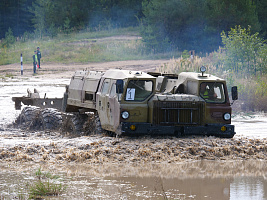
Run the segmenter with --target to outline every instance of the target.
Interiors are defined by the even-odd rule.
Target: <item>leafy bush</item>
[[[259,37],[259,33],[251,34],[251,27],[246,28],[242,29],[241,26],[237,26],[231,29],[227,34],[223,31],[221,35],[222,37],[222,41],[225,47],[226,54],[224,58],[224,64],[226,68],[232,70],[237,73],[243,77],[248,77],[252,75],[256,76],[257,74],[261,74],[266,71],[267,67],[266,57],[267,45],[263,39]]]
[[[57,31],[58,33],[56,26],[55,28],[55,24],[53,22],[49,27],[48,31],[48,35],[52,37],[53,39],[56,35],[57,37]]]
[[[13,36],[13,32],[11,28],[9,28],[7,32],[5,34],[5,38],[3,42],[2,46],[5,47],[9,48],[10,46],[11,45],[15,43],[15,37]]]

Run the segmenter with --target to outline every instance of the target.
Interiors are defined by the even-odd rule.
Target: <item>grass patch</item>
[[[25,41],[18,41],[16,42],[8,48],[0,48],[0,65],[2,65],[20,62],[20,54],[23,53],[23,63],[29,64],[32,63],[32,56],[38,45],[39,46],[42,54],[42,63],[45,64],[45,62],[62,63],[66,64],[75,63],[101,62],[114,61],[130,60],[153,59],[169,59],[174,55],[178,55],[178,52],[172,52],[164,54],[153,54],[147,51],[139,35],[139,28],[130,27],[130,28],[113,29],[97,31],[86,30],[78,33],[72,33],[68,35],[60,34],[54,38],[44,37],[41,39],[33,39]]]
[[[36,199],[41,198],[45,196],[57,196],[63,193],[66,188],[60,181],[60,177],[56,175],[52,175],[51,173],[47,172],[42,172],[40,168],[39,168],[35,174],[37,179],[39,179],[37,181],[29,185],[29,189],[28,195],[29,193],[29,199]]]
[[[15,76],[11,73],[7,73],[5,76],[6,78],[10,78],[13,79],[14,77]]]
[[[0,75],[0,79],[3,81],[5,81],[10,78],[13,79],[15,75],[11,73],[8,73]]]

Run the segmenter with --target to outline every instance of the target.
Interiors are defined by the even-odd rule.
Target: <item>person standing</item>
[[[40,65],[41,54],[40,49],[41,48],[37,47],[37,52],[38,66],[39,70],[41,68]]]
[[[37,58],[37,51],[34,51],[34,53],[32,57],[33,57],[33,73],[36,74]]]

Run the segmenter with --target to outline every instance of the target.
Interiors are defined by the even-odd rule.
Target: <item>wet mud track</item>
[[[210,137],[205,138],[187,137],[188,138],[164,137],[155,138],[148,137],[130,138],[128,137],[118,138],[95,135],[96,136],[84,136],[71,138],[56,132],[22,132],[15,130],[4,134],[2,133],[0,139],[0,160],[7,162],[19,161],[26,162],[31,161],[35,163],[45,162],[52,163],[77,162],[80,163],[97,163],[97,164],[112,163],[173,163],[191,160],[228,160],[257,159],[266,160],[267,156],[267,143],[265,139],[225,139]]]

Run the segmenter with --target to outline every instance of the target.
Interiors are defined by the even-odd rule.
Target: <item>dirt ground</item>
[[[109,69],[119,68],[124,69],[139,71],[144,71],[146,72],[151,71],[155,71],[157,66],[158,67],[169,61],[167,60],[134,60],[130,61],[119,61],[100,63],[76,64],[70,65],[72,64],[64,65],[66,64],[41,63],[41,69],[37,70],[37,74],[35,76],[42,78],[70,78],[76,70],[84,70],[86,69],[94,71],[105,71]],[[16,64],[4,65],[0,66],[0,75],[6,75],[4,74],[11,75],[21,77],[33,77],[33,66],[30,64],[23,65],[23,76],[21,76],[21,67],[20,63],[14,63]]]

